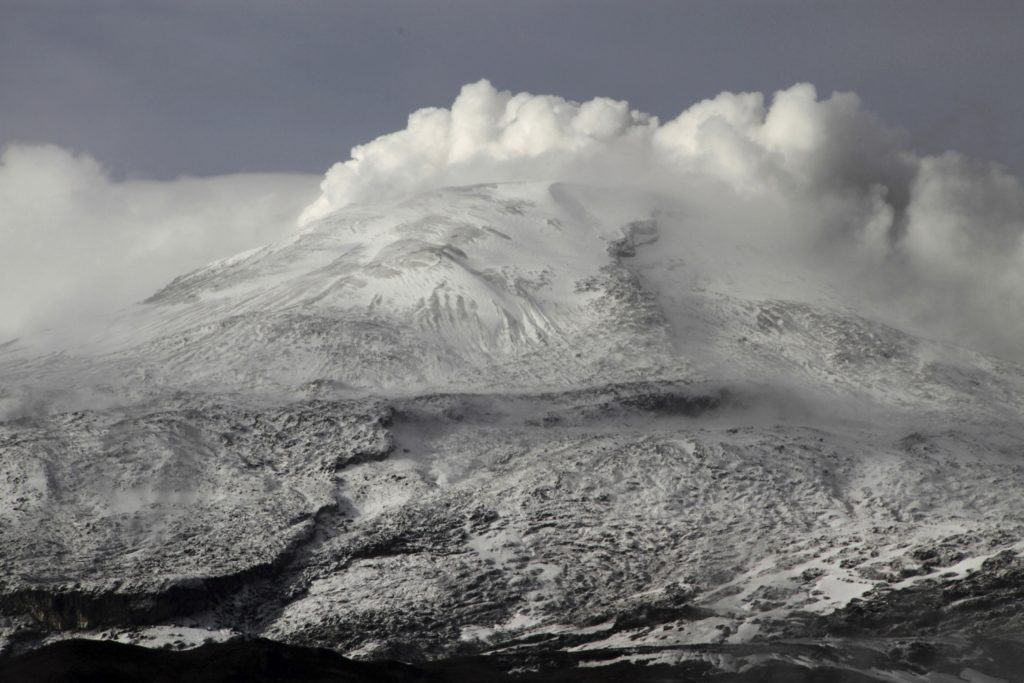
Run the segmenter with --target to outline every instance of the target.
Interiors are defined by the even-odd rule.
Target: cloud
[[[602,98],[580,103],[553,96],[498,91],[487,80],[464,86],[450,109],[428,108],[411,114],[406,128],[353,148],[350,159],[334,165],[322,180],[320,197],[301,214],[303,224],[347,205],[392,199],[438,187],[486,182],[564,180],[632,187],[666,193],[701,206],[705,216],[735,241],[773,242],[790,255],[789,265],[831,270],[833,282],[849,288],[892,322],[959,343],[1023,360],[1024,316],[1024,190],[1019,180],[997,165],[972,161],[954,153],[925,157],[908,148],[906,135],[885,125],[850,92],[820,97],[813,86],[803,83],[775,93],[769,103],[761,93],[724,93],[696,104],[666,123],[631,108],[624,102]]]
[[[613,184],[672,186],[654,179],[697,174],[715,178],[741,191],[774,190],[777,183],[797,183],[814,190],[846,184],[907,179],[898,144],[899,137],[864,109],[855,95],[841,93],[820,101],[813,86],[803,83],[776,94],[771,107],[766,107],[761,93],[723,94],[695,105],[664,125],[655,117],[630,109],[625,102],[599,98],[581,104],[556,97],[498,91],[486,80],[464,86],[450,109],[428,108],[412,113],[405,129],[353,148],[350,160],[333,165],[322,182],[322,196],[303,213],[306,222],[349,204],[394,197],[439,187],[487,181],[600,180]]]
[[[113,181],[95,159],[50,145],[10,145],[0,156],[0,299],[0,341],[53,325],[85,319],[143,299],[177,275],[213,260],[288,235],[301,208],[315,197],[315,177],[299,175],[245,174],[206,178],[183,178],[171,181]]]
[[[184,271],[289,234],[301,210],[300,225],[351,204],[386,201],[444,186],[506,181],[571,181],[636,188],[671,195],[723,235],[723,244],[752,244],[780,255],[770,267],[813,270],[856,299],[864,311],[905,328],[1024,361],[1024,186],[1003,168],[951,152],[936,156],[919,155],[907,146],[907,135],[884,124],[850,92],[821,97],[811,85],[799,84],[772,95],[726,92],[695,104],[668,122],[632,109],[627,103],[601,97],[581,104],[555,96],[500,91],[484,80],[464,86],[450,108],[425,108],[410,115],[406,128],[352,149],[351,158],[329,169],[315,201],[315,178],[298,175],[239,175],[160,182],[111,180],[97,160],[50,145],[11,145],[0,158],[0,341],[55,324],[87,319],[142,299]],[[763,298],[786,295],[763,290]]]

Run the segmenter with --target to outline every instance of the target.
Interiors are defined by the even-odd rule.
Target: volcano
[[[0,346],[0,644],[12,656],[58,639],[90,638],[177,649],[256,637],[366,660],[396,659],[423,666],[470,658],[495,676],[581,676],[598,670],[705,676],[710,680],[760,680],[773,671],[814,671],[856,680],[918,681],[927,673],[1015,675],[1024,608],[1022,422],[1024,367],[926,336],[850,289],[829,268],[798,265],[777,242],[725,232],[695,204],[667,194],[571,182],[528,182],[451,187],[343,208],[310,222],[290,237],[184,274],[139,304],[78,335],[58,329]]]

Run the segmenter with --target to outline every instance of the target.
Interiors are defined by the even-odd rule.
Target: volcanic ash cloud
[[[696,104],[666,123],[619,102],[601,97],[581,104],[556,96],[498,91],[487,80],[464,86],[450,109],[428,108],[412,113],[406,128],[353,148],[350,159],[333,165],[322,181],[321,196],[302,213],[302,225],[347,205],[388,200],[444,186],[513,181],[571,181],[636,188],[666,194],[701,207],[701,215],[733,239],[773,243],[799,263],[831,270],[858,297],[882,306],[886,317],[922,332],[1006,356],[1024,359],[1019,340],[1024,337],[1024,299],[1018,295],[1024,282],[1024,192],[1020,180],[997,165],[969,160],[954,152],[925,157],[907,148],[905,137],[864,108],[855,93],[836,93],[821,99],[811,84],[798,84],[774,94],[769,103],[761,93],[724,93]]]

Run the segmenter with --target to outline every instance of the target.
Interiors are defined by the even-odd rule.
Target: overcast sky
[[[925,153],[953,148],[1024,171],[1023,1],[794,1],[516,0],[323,0],[165,0],[0,0],[0,147],[14,141],[53,143],[93,155],[116,177],[159,178],[247,171],[322,172],[354,145],[403,127],[408,113],[426,105],[448,106],[462,85],[485,77],[504,90],[554,93],[582,101],[599,95],[628,100],[633,107],[669,119],[696,101],[726,90],[771,92],[802,80],[815,84],[821,93],[852,89],[890,124],[909,129],[913,145]]]

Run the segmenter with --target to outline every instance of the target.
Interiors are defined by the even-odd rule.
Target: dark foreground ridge
[[[527,652],[462,657],[413,665],[390,661],[363,662],[351,660],[329,650],[288,645],[264,639],[241,640],[208,644],[189,650],[153,649],[107,641],[70,639],[18,655],[0,658],[0,683],[413,683],[433,683],[527,681],[553,683],[595,682],[678,683],[701,681],[716,683],[862,683],[897,680],[940,672],[953,677],[971,667],[959,656],[944,657],[924,642],[910,644],[911,656],[899,646],[887,651],[876,643],[781,643],[720,648],[696,647],[712,657],[668,664],[640,663],[623,654],[642,655],[639,651],[606,650],[572,654],[565,652]],[[1024,665],[1024,649],[1005,642],[988,642],[972,653],[976,659],[984,660],[989,671],[1007,674]],[[709,662],[722,656],[759,654],[764,662],[725,671]]]
[[[378,681],[382,683],[399,683],[428,680],[420,670],[395,662],[364,663],[351,660],[327,650],[289,646],[264,639],[205,645],[191,650],[177,651],[153,649],[106,641],[73,639],[59,642],[24,654],[0,660],[0,680],[4,683],[173,683],[183,682],[205,683],[293,681],[298,682],[348,682]]]

